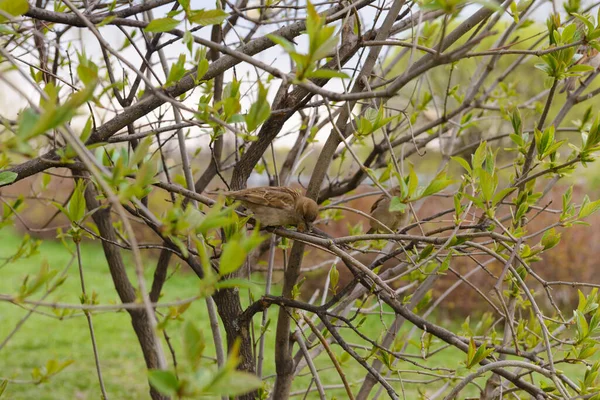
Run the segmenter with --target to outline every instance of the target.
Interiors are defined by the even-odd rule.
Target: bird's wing
[[[294,209],[296,199],[299,196],[298,192],[292,189],[284,187],[256,187],[227,193],[228,196],[235,199],[249,203],[280,209]]]
[[[388,197],[384,194],[383,193],[372,205],[370,211],[370,213],[372,213],[377,209],[381,202],[387,198]]]
[[[383,193],[372,205],[370,212],[372,213],[381,203],[384,199],[387,199],[387,196]],[[401,196],[401,192],[400,187],[397,186],[387,191],[389,192],[391,196],[395,196],[397,197]]]

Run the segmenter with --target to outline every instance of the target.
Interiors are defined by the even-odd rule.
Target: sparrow
[[[387,233],[389,231],[384,227],[386,227],[395,232],[399,227],[404,226],[410,221],[410,214],[405,211],[391,211],[389,210],[391,199],[383,193],[373,204],[370,211],[370,215],[376,220],[370,220],[370,229],[366,234],[371,234],[383,231]],[[390,196],[400,196],[401,192],[399,187],[396,187],[389,190]]]
[[[296,226],[301,232],[312,229],[312,224],[318,216],[319,211],[319,207],[315,201],[303,195],[297,190],[287,187],[256,187],[235,191],[220,192],[227,197],[239,201],[247,209],[252,213],[254,218],[264,227],[273,226],[284,226],[289,225]]]

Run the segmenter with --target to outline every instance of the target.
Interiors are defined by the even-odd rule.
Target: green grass
[[[12,380],[3,398],[14,399],[99,399],[100,393],[86,319],[80,314],[61,320],[37,313],[31,316],[0,353],[0,378]],[[128,313],[94,313],[93,318],[102,370],[110,399],[142,399],[149,398],[143,358],[131,326]],[[42,244],[39,254],[6,266],[0,269],[0,294],[16,294],[24,276],[38,271],[42,262],[46,261],[54,269],[62,270],[71,261],[71,255],[60,242],[47,241]],[[101,249],[97,244],[83,244],[83,262],[88,292],[96,291],[102,304],[118,301]],[[196,295],[198,281],[195,276],[179,271],[164,285],[165,301]],[[69,268],[67,281],[55,292],[45,301],[57,301],[77,304],[80,291],[78,271],[75,262]],[[21,381],[31,381],[31,370],[44,366],[50,359],[61,360],[73,360],[73,364],[44,384],[17,383]],[[0,301],[0,342],[8,335],[27,311],[13,304]],[[266,348],[264,374],[269,385],[273,385],[275,372],[273,356],[276,311],[274,307],[270,312],[271,324],[266,336]],[[456,349],[448,349],[431,357],[427,361],[415,360],[431,367],[456,368],[466,357]],[[364,377],[364,370],[350,357],[342,357],[343,350],[335,344],[332,348],[339,358],[345,359],[343,366],[344,373],[356,392]],[[418,388],[432,394],[441,384],[410,384],[408,380],[428,380],[428,376],[405,372],[401,374],[407,399],[418,398]],[[204,331],[207,341],[211,339],[204,300],[195,302],[183,315]],[[371,338],[380,338],[384,331],[382,322],[389,326],[393,315],[370,315],[360,331]],[[342,382],[325,352],[314,360],[318,367],[328,367],[319,373],[324,384],[338,384]],[[0,258],[10,256],[21,242],[21,237],[7,230],[0,230]],[[167,328],[180,361],[183,357],[181,347],[181,321],[171,321]],[[311,379],[307,369],[294,380],[293,391],[306,389]],[[343,388],[327,391],[328,398],[347,399]],[[341,330],[348,342],[364,344],[354,332]],[[149,258],[145,263],[149,286],[155,261]],[[397,366],[403,370],[413,371],[418,368],[406,361]],[[419,355],[417,334],[410,348],[411,353]],[[478,391],[472,386],[461,395],[476,396]],[[398,393],[403,389],[397,380],[393,384]],[[209,342],[205,355],[214,356]],[[40,308],[45,313],[52,314],[52,309]],[[369,352],[358,349],[358,353],[364,356]],[[319,398],[314,392],[306,398]],[[260,323],[260,314],[255,319],[255,323]],[[134,282],[133,268],[129,271]]]

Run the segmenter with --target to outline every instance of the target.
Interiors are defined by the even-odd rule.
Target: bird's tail
[[[560,92],[561,93],[567,92],[569,94],[575,89],[577,80],[576,77],[570,77],[566,79]]]

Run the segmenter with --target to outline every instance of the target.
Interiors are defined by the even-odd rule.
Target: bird
[[[370,228],[367,234],[372,234],[382,231],[389,232],[386,227],[395,232],[399,227],[404,226],[410,221],[410,214],[405,211],[389,211],[391,200],[386,194],[382,194],[373,204],[370,211],[370,215],[375,219],[370,219]],[[397,196],[397,197],[401,196],[401,191],[399,187],[395,187],[388,191],[392,197]]]
[[[267,187],[256,187],[235,191],[219,192],[227,197],[238,201],[253,214],[253,216],[263,227],[292,225],[297,227],[299,231],[303,232],[312,228],[312,223],[317,219],[319,212],[319,206],[315,201],[301,194],[298,190],[287,187],[265,186]]]

